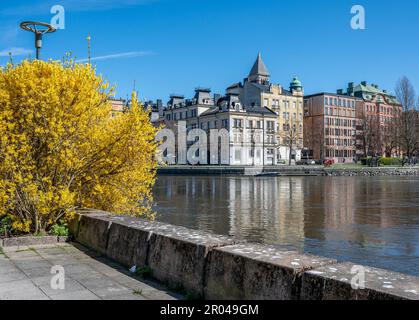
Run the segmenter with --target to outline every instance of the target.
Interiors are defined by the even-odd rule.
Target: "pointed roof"
[[[269,73],[261,57],[261,55],[259,52],[256,60],[249,74],[249,76],[261,75],[262,76],[269,76]]]

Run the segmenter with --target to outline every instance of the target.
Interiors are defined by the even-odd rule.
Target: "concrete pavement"
[[[1,248],[0,255],[0,300],[72,300],[76,299],[85,300],[166,300],[183,299],[181,295],[169,291],[162,285],[156,282],[142,279],[134,275],[120,265],[109,260],[77,244],[59,243],[60,244],[27,247],[11,247]],[[50,273],[54,265],[57,273]],[[64,283],[64,289],[59,285]],[[55,277],[52,286],[51,280]]]

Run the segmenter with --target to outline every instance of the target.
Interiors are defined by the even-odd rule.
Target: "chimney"
[[[164,112],[163,104],[161,99],[157,99],[156,101],[158,112],[160,117],[162,117]]]
[[[348,85],[347,94],[349,95],[353,95],[354,93],[354,84],[353,82],[349,82]]]

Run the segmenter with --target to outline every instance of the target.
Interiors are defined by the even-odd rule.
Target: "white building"
[[[277,114],[268,108],[256,106],[252,107],[246,107],[241,104],[238,96],[234,94],[229,94],[225,97],[211,96],[209,89],[197,88],[193,99],[187,100],[181,95],[172,95],[163,116],[165,127],[172,130],[176,139],[175,155],[170,155],[176,164],[184,164],[188,150],[180,150],[184,144],[188,149],[197,142],[197,140],[179,143],[179,134],[180,125],[186,125],[186,134],[195,129],[201,129],[205,134],[208,155],[204,156],[198,152],[193,156],[194,164],[196,159],[201,159],[198,164],[260,166],[275,165],[277,157]],[[213,142],[211,132],[219,132],[220,136]],[[178,163],[181,158],[183,163]],[[215,153],[210,150],[217,150]]]

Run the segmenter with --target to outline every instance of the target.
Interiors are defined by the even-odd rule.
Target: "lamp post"
[[[57,30],[51,25],[46,23],[30,21],[25,21],[20,24],[20,27],[24,30],[29,31],[35,34],[36,59],[39,59],[40,55],[40,50],[42,47],[42,39],[44,34],[51,33],[55,32]]]

